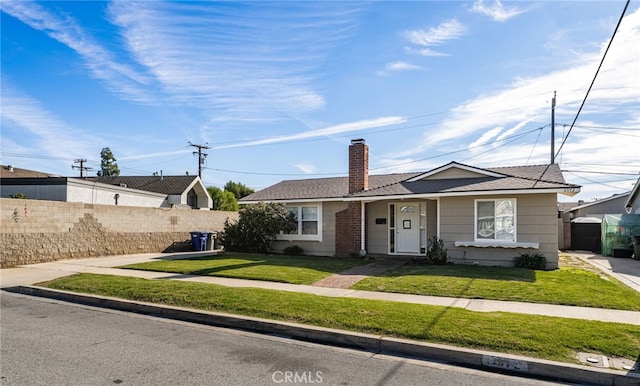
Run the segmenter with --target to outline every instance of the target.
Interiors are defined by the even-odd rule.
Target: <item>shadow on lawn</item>
[[[423,263],[409,263],[399,267],[373,276],[392,278],[396,278],[406,276],[424,276],[426,281],[430,277],[445,277],[511,281],[530,282],[536,282],[536,274],[534,270],[521,268],[501,267],[495,267],[464,265],[427,265]]]
[[[246,262],[241,263],[220,265],[186,272],[185,273],[192,275],[210,275],[225,271],[228,271],[259,266],[270,267],[297,268],[306,268],[333,274],[342,272],[352,268],[368,264],[370,262],[354,259],[305,256],[301,257],[296,256],[276,255],[257,255],[232,253],[228,254],[213,256],[198,256],[182,259],[180,260],[185,263],[194,262],[205,262],[208,260],[216,261],[233,260],[242,260]]]

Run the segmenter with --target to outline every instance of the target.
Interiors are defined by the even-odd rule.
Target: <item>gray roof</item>
[[[14,166],[8,165],[0,165],[0,178],[40,178],[61,177],[58,175],[52,174],[20,168]]]
[[[100,177],[89,177],[85,179],[106,184],[122,186],[124,185],[128,188],[170,195],[180,195],[189,187],[198,176],[117,176],[113,177],[109,176],[104,176]]]
[[[369,176],[369,189],[352,194],[348,193],[348,177],[343,177],[297,180],[286,180],[241,199],[240,202],[247,202],[289,200],[306,200],[313,199],[322,200],[346,198],[365,198],[406,195],[445,194],[522,190],[541,190],[573,188],[577,188],[581,186],[566,183],[558,165],[543,165],[485,168],[471,168],[481,173],[485,172],[500,173],[500,177],[478,175],[478,177],[464,178],[448,178],[444,179],[430,178],[413,182],[407,181],[426,173],[422,172],[376,175]],[[465,165],[453,162],[444,166],[453,168],[459,166],[469,168]]]

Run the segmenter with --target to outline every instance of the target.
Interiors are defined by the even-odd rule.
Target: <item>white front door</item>
[[[420,208],[419,203],[411,203],[407,204],[396,204],[396,222],[395,226],[397,247],[396,248],[396,253],[403,254],[416,254],[420,253]]]

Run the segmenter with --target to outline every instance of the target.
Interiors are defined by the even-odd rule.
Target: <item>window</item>
[[[321,241],[321,205],[305,205],[303,206],[287,206],[289,212],[293,213],[297,221],[297,229],[285,234],[281,235],[280,239],[297,240],[314,240]]]
[[[475,241],[488,240],[496,240],[514,242],[516,241],[516,199],[497,199],[495,200],[476,200],[475,227]]]

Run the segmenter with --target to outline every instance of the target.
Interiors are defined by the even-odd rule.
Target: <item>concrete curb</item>
[[[374,335],[250,317],[140,302],[108,297],[83,294],[34,286],[18,286],[3,289],[10,292],[46,298],[97,307],[161,317],[169,319],[286,337],[334,346],[346,347],[375,353],[436,361],[456,365],[462,365],[488,371],[507,373],[531,377],[538,377],[561,381],[597,385],[620,386],[640,386],[640,374],[608,369],[595,368],[499,353],[434,344]]]

